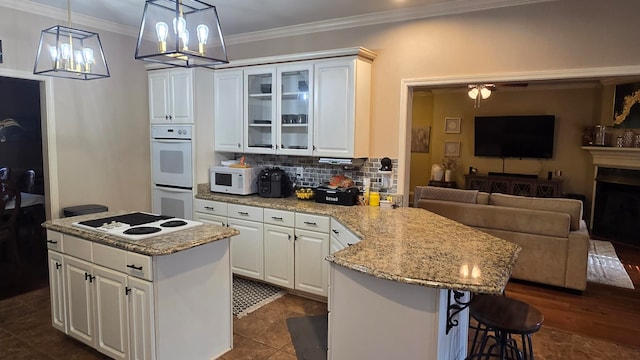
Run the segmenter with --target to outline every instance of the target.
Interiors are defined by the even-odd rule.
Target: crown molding
[[[60,25],[66,25],[68,20],[67,15],[67,10],[36,3],[26,0],[0,0],[0,7],[6,7],[11,9],[25,12],[55,19],[61,21]],[[72,13],[72,22],[71,27],[75,27],[79,25],[87,26],[93,28],[133,37],[137,37],[139,29],[125,25],[73,12]]]
[[[560,1],[557,0],[455,0],[457,1],[445,2],[417,7],[399,9],[327,20],[254,32],[225,36],[225,44],[235,44],[259,41],[320,32],[337,30],[372,25],[396,22],[479,11],[507,7],[538,3]]]

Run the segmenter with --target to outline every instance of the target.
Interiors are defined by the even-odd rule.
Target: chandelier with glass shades
[[[68,26],[57,25],[42,31],[36,57],[33,73],[57,77],[82,80],[87,80],[110,77],[109,69],[107,65],[99,35],[93,32],[71,28],[71,13],[70,0],[67,3]]]
[[[491,96],[492,90],[495,90],[495,84],[469,84],[468,87],[468,96],[475,101],[474,107],[477,108],[480,106],[480,101],[488,98]]]
[[[204,67],[219,64],[228,63],[228,59],[216,8],[200,0],[146,0],[138,38],[135,56],[136,59],[182,67]]]

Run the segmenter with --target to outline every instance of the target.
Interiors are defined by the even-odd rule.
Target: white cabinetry
[[[243,71],[236,69],[226,69],[214,71],[214,148],[216,151],[231,152],[243,152],[243,113],[244,109],[243,102]]]
[[[294,248],[294,238],[295,212],[270,209],[264,209],[264,270],[265,276],[264,280],[270,283],[292,289],[294,288],[294,261],[295,257]]]
[[[328,262],[324,259],[329,253],[329,238],[330,218],[316,215],[296,213],[295,226],[295,239],[296,243],[295,248],[295,288],[299,290],[323,296],[327,296],[328,282]]]
[[[228,226],[227,225],[227,203],[215,201],[210,201],[199,199],[194,199],[194,214],[193,218],[198,221],[224,227]]]
[[[217,358],[230,349],[232,344],[231,283],[229,244],[227,239],[218,241],[176,253],[154,258],[47,230],[47,237],[53,326],[114,359],[133,359],[138,360],[188,358],[199,359]],[[176,294],[189,294],[176,299]],[[209,336],[216,333],[215,342]]]
[[[191,69],[169,69],[167,70],[156,70],[150,71],[148,75],[149,89],[149,100],[150,122],[156,124],[179,123],[193,123],[193,74]]]
[[[369,141],[371,69],[371,63],[360,58],[351,58],[332,60],[320,60],[315,63],[314,73],[315,79],[314,124],[313,156],[320,156],[349,158],[368,157]]]
[[[331,218],[331,230],[330,253],[332,254],[347,247],[355,244],[360,241],[360,238],[347,229],[344,225],[340,224],[337,220]]]
[[[228,204],[228,226],[239,230],[240,234],[231,238],[231,263],[233,273],[264,281],[264,273],[263,214],[263,208],[233,204]]]

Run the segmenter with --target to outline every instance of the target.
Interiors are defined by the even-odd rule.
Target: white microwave
[[[258,192],[257,182],[258,174],[260,170],[259,168],[234,168],[223,166],[215,166],[210,169],[210,190],[213,192],[217,192],[240,195],[246,195],[253,194]]]

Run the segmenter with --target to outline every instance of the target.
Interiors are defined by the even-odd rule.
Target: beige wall
[[[590,197],[592,182],[592,168],[590,156],[581,148],[581,137],[583,128],[594,124],[601,100],[601,92],[599,87],[577,87],[566,89],[543,88],[536,90],[511,90],[507,88],[499,89],[493,93],[489,99],[482,101],[479,108],[474,108],[474,102],[466,96],[466,90],[435,92],[434,97],[431,149],[432,162],[440,163],[444,155],[444,141],[459,141],[461,145],[461,154],[457,162],[457,168],[453,175],[460,186],[464,186],[464,174],[468,173],[468,166],[476,167],[480,174],[503,171],[503,160],[499,158],[474,157],[474,116],[516,115],[555,115],[555,132],[554,155],[552,159],[527,159],[509,158],[504,160],[504,172],[536,175],[540,178],[546,178],[548,171],[562,170],[563,188],[564,192],[582,194]],[[446,134],[444,130],[444,117],[461,117],[461,134]]]
[[[133,60],[136,39],[98,30],[111,74],[111,78],[88,81],[80,81],[65,79],[53,79],[54,114],[57,151],[51,165],[57,165],[59,184],[50,191],[59,194],[59,208],[80,204],[97,203],[106,205],[111,209],[151,210],[150,192],[149,129],[146,71],[142,62]],[[4,63],[0,65],[0,70],[21,72],[31,74],[41,30],[61,23],[56,20],[0,7],[0,37],[3,41]],[[61,209],[53,209],[53,216],[58,216]],[[82,29],[93,30],[86,27],[74,26]]]
[[[410,183],[409,190],[413,191],[417,185],[427,185],[429,180],[431,167],[434,161],[439,159],[431,155],[434,154],[434,146],[433,139],[435,139],[433,132],[434,130],[433,124],[434,108],[434,95],[429,91],[416,91],[412,99],[412,118],[411,125],[412,129],[423,127],[430,127],[429,146],[428,153],[416,152],[411,152],[411,162]]]

